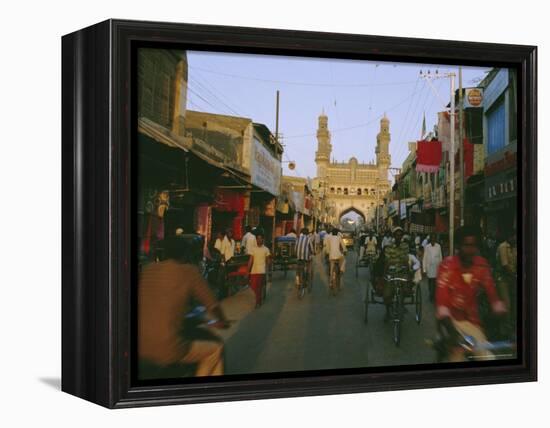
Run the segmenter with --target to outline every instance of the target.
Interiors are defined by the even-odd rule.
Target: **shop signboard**
[[[483,88],[466,88],[465,91],[464,104],[464,108],[477,108],[482,107],[483,99]]]
[[[406,219],[407,215],[407,205],[405,200],[401,200],[400,203],[400,219]]]
[[[256,137],[253,142],[251,153],[251,163],[250,172],[252,185],[253,184],[277,197],[280,192],[281,170],[281,162],[266,148],[263,145]]]
[[[517,170],[514,168],[485,178],[485,197],[488,202],[500,200],[516,196],[517,184]]]

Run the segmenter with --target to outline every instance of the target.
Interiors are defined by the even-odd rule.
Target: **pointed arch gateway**
[[[365,214],[362,211],[357,208],[352,206],[345,209],[341,211],[338,217],[340,223],[347,216],[351,218],[354,218],[361,217],[363,222],[364,224],[366,220],[366,218]]]

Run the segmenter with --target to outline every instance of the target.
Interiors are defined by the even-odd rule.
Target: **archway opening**
[[[364,226],[365,222],[365,217],[363,213],[355,208],[351,207],[341,212],[339,221],[342,229],[347,230],[357,230]]]

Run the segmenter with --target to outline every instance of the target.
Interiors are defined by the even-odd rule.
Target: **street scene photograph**
[[[137,52],[134,159],[137,176],[133,231],[136,235],[136,339],[138,380],[149,380],[403,366],[442,363],[472,363],[517,358],[518,313],[517,250],[517,126],[517,74],[515,69],[266,55],[141,48]]]

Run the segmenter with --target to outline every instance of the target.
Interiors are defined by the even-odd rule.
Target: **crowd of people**
[[[480,296],[484,296],[489,311],[498,316],[505,328],[496,328],[497,333],[516,331],[517,254],[515,234],[511,233],[498,244],[482,238],[475,228],[463,227],[457,232],[455,253],[444,258],[444,252],[435,233],[425,236],[406,234],[400,226],[379,235],[372,231],[360,233],[356,240],[358,257],[372,257],[371,280],[386,304],[386,321],[391,317],[391,303],[394,291],[383,279],[391,267],[402,267],[410,273],[411,283],[419,284],[423,277],[427,278],[429,300],[433,302],[436,318],[447,330],[469,335],[481,343],[487,342],[487,313],[480,313]],[[219,231],[210,245],[205,245],[202,236],[195,234],[185,234],[180,230],[165,242],[165,258],[155,263],[150,263],[141,268],[138,292],[139,355],[142,359],[160,366],[182,363],[196,363],[196,376],[210,376],[222,373],[222,344],[214,340],[186,340],[181,328],[183,316],[192,301],[199,302],[215,315],[221,328],[227,327],[228,323],[217,298],[199,267],[201,259],[217,259],[222,266],[238,256],[246,256],[245,274],[256,299],[256,307],[261,305],[272,254],[264,242],[263,229],[247,227],[241,241],[235,241],[231,230]],[[296,259],[304,265],[312,279],[312,260],[316,254],[323,253],[330,272],[337,267],[342,274],[345,270],[347,248],[338,229],[313,231],[303,227],[298,233],[293,229],[285,235],[295,240]],[[460,348],[456,348],[456,353],[449,356],[450,362],[463,359]],[[489,359],[490,352],[481,350],[478,356]],[[295,286],[300,286],[298,274]]]

